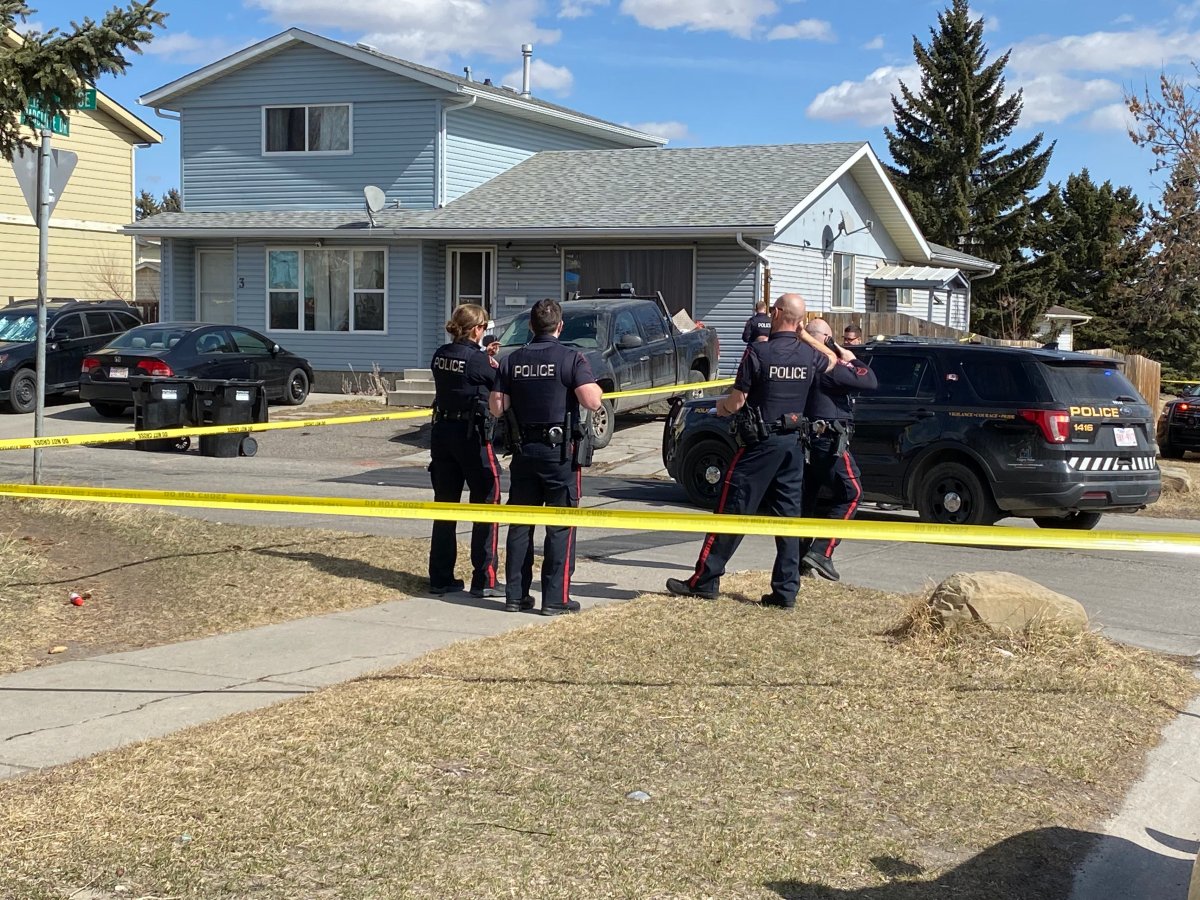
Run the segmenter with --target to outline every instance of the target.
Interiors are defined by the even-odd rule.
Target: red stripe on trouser
[[[732,476],[737,464],[744,453],[745,448],[741,446],[735,454],[730,463],[715,514],[723,513],[727,500]],[[717,533],[710,533],[706,538],[700,554],[693,574],[688,581],[689,587],[694,588],[703,570],[705,563],[717,536]]]
[[[487,571],[488,581],[488,587],[496,587],[496,576],[495,565],[498,553],[498,523],[492,522],[490,533],[490,547],[489,562]],[[499,504],[501,495],[498,471],[492,446],[488,443],[486,450],[488,460],[494,483],[494,494],[492,500],[492,504]]]
[[[841,457],[850,481],[854,487],[856,493],[843,517],[845,521],[853,517],[862,494],[861,486],[855,477],[851,457],[847,450]],[[831,538],[824,554],[826,558],[831,558],[834,549],[841,540]]]
[[[573,541],[575,530],[572,526],[568,531],[568,537],[563,566],[563,583],[562,606],[566,606],[569,600],[571,559],[573,551]],[[581,481],[582,469],[577,469],[577,491],[576,506],[579,502],[581,497]]]

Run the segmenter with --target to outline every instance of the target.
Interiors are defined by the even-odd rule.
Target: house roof
[[[962,270],[991,274],[995,273],[1001,266],[997,263],[937,244],[930,241],[928,245],[931,251],[931,261],[936,263],[947,264]]]
[[[501,109],[510,115],[550,122],[573,130],[603,134],[607,139],[630,146],[657,147],[667,143],[664,139],[530,96],[526,97],[502,87],[489,85],[385,54],[365,44],[350,45],[297,28],[291,28],[201,68],[140,97],[138,102],[149,107],[175,109],[179,98],[191,91],[290,47],[306,44],[409,78],[453,95],[476,98],[478,105]]]
[[[878,268],[866,276],[865,283],[870,286],[898,288],[931,288],[940,289],[945,288],[955,281],[966,284],[960,269],[953,268],[885,265]]]
[[[1055,319],[1066,319],[1081,322],[1091,321],[1092,315],[1079,312],[1060,305],[1052,305],[1043,314],[1044,318]]]
[[[133,113],[101,91],[97,90],[97,109],[113,118],[139,138],[139,143],[161,143],[164,135],[148,125]],[[25,38],[13,29],[6,28],[0,34],[0,44],[15,49],[25,44]]]

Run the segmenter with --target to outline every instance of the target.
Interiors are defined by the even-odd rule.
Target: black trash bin
[[[194,385],[193,419],[196,426],[250,424],[269,421],[263,381],[233,380],[195,380]],[[229,458],[241,455],[252,456],[256,450],[256,441],[247,434],[236,433],[227,435],[206,435],[199,438],[200,453],[205,456]]]
[[[190,379],[163,377],[134,376],[129,379],[134,401],[134,424],[137,431],[169,429],[187,427],[192,424],[193,400],[193,383]],[[172,450],[187,450],[191,440],[185,438],[139,440],[134,442],[136,449],[153,451]]]

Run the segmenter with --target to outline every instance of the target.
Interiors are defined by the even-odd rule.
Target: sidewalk
[[[478,600],[462,593],[448,598],[414,597],[360,610],[342,612],[141,651],[119,653],[25,671],[0,678],[0,778],[18,776],[243,711],[269,706],[373,670],[387,669],[449,644],[553,621],[537,615],[504,613],[498,600]],[[1121,810],[1101,830],[1105,835],[1080,871],[1071,900],[1187,900],[1187,876],[1200,838],[1200,701],[1195,702],[1166,729],[1162,743],[1149,755],[1143,779],[1131,790]],[[577,595],[585,608],[660,590],[663,579],[679,567],[671,562],[627,559],[598,562],[580,559],[576,570]]]

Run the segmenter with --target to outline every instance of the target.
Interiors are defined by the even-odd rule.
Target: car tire
[[[729,466],[734,454],[734,449],[719,440],[705,439],[693,444],[684,454],[679,470],[679,481],[692,504],[703,508],[712,509],[716,507]]]
[[[1163,458],[1177,460],[1182,459],[1187,451],[1170,444],[1165,443],[1160,445],[1160,453]]]
[[[36,373],[31,369],[26,368],[19,371],[15,374],[12,380],[8,404],[12,411],[18,413],[29,413],[34,411],[36,407]]]
[[[284,384],[283,402],[287,405],[296,406],[303,404],[309,395],[310,389],[310,380],[304,369],[297,367],[290,372]]]
[[[92,408],[101,416],[107,418],[118,418],[123,416],[129,404],[112,402],[94,401],[89,401]]]
[[[600,409],[591,413],[591,419],[593,434],[593,449],[602,449],[608,446],[611,441],[615,427],[615,411],[612,401],[602,399]]]
[[[1090,530],[1095,528],[1102,518],[1102,514],[1098,512],[1084,511],[1076,511],[1065,517],[1036,516],[1032,519],[1039,528],[1057,528],[1077,530]]]
[[[974,470],[960,462],[942,462],[933,466],[921,479],[916,504],[921,520],[928,523],[965,525],[991,525],[1001,517],[991,492]]]

